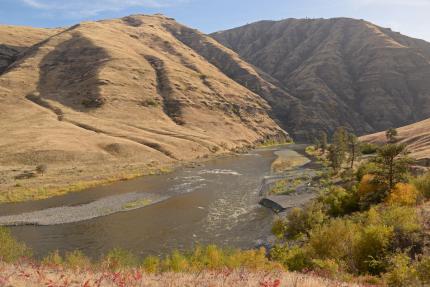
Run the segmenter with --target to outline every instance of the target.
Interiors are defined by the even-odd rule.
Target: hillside
[[[94,179],[94,175],[118,174],[122,169],[139,173],[146,168],[153,168],[243,148],[268,139],[284,139],[288,136],[269,116],[271,109],[264,99],[235,82],[189,47],[174,37],[167,27],[180,26],[174,20],[161,15],[147,16],[136,15],[119,19],[82,23],[52,35],[44,30],[25,44],[32,44],[44,37],[49,37],[21,53],[0,77],[0,126],[2,133],[0,140],[0,183],[8,190],[15,189],[13,178],[41,164],[48,164],[48,175],[26,182],[31,186],[36,180],[53,185],[62,183],[65,174],[69,180]],[[14,29],[0,29],[0,37],[8,45],[18,45],[7,41],[7,34],[13,33]]]
[[[222,44],[238,53],[240,57],[275,79],[277,88],[287,91],[290,95],[298,100],[294,113],[289,113],[278,119],[293,136],[303,139],[321,129],[331,132],[338,126],[342,125],[353,129],[359,134],[366,134],[396,126],[401,126],[419,121],[430,117],[430,43],[420,40],[410,38],[365,21],[343,18],[335,19],[289,19],[281,21],[262,21],[237,28],[212,34],[211,36]],[[272,101],[284,105],[281,97]]]
[[[426,166],[430,166],[430,119],[428,119],[423,121],[402,127],[397,129],[398,133],[397,139],[400,143],[404,143],[408,146],[408,150],[411,154],[411,156],[418,160],[422,164]],[[373,134],[364,136],[359,139],[363,141],[374,143],[378,144],[385,143],[386,139],[385,132],[380,132]]]
[[[0,25],[0,74],[17,58],[18,54],[24,51],[28,48],[46,39],[51,36],[60,31],[59,29],[43,29],[28,27],[6,26]]]

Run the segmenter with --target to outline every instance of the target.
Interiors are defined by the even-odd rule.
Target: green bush
[[[310,253],[313,259],[319,259],[323,260],[328,259],[332,259],[339,262],[347,258],[352,258],[353,255],[354,245],[357,240],[356,238],[359,234],[359,225],[349,220],[341,219],[333,219],[323,225],[315,227],[312,231],[307,245]]]
[[[153,256],[149,256],[144,259],[142,266],[145,271],[149,273],[156,273],[160,271],[160,258]]]
[[[50,266],[59,266],[63,264],[64,262],[64,261],[58,250],[53,250],[55,251],[50,252],[47,256],[42,259],[42,264]]]
[[[323,203],[328,215],[335,217],[342,216],[359,210],[358,200],[358,196],[354,186],[351,190],[347,190],[342,187],[338,186],[331,186],[323,191],[319,197],[318,200]]]
[[[279,218],[280,219],[277,219],[273,222],[271,230],[272,234],[274,234],[278,239],[282,239],[285,238],[287,231],[287,225],[285,221]]]
[[[118,248],[116,248],[110,251],[109,251],[107,255],[102,259],[102,265],[110,269],[115,270],[121,269],[138,265],[138,258],[132,253],[128,251]]]
[[[9,229],[0,226],[0,260],[8,263],[17,261],[17,260],[22,258],[31,256],[31,250],[23,243],[17,241],[13,238]]]
[[[388,191],[386,187],[375,180],[375,176],[371,174],[365,174],[362,178],[359,184],[357,193],[358,195],[360,208],[363,210],[366,210],[372,206],[380,203],[384,201],[388,194]]]
[[[430,173],[428,173],[426,174],[413,179],[412,182],[412,183],[417,189],[420,193],[421,195],[427,199],[430,199]]]
[[[379,168],[376,163],[372,162],[362,162],[357,169],[356,174],[356,178],[358,182],[360,182],[366,174],[374,174]]]
[[[172,252],[172,254],[163,259],[161,263],[162,271],[183,272],[187,271],[189,268],[188,260],[187,259],[180,251],[176,250]]]
[[[425,286],[430,286],[430,258],[429,256],[425,256],[425,257],[420,258],[420,260],[415,263],[415,269],[416,267],[418,277],[421,283]]]
[[[410,207],[391,206],[385,207],[371,208],[366,214],[366,218],[364,222],[365,225],[381,225],[391,227],[393,228],[394,234],[391,243],[390,249],[394,251],[400,250],[401,251],[408,251],[411,255],[418,254],[422,251],[423,244],[422,227],[419,217],[415,208]]]
[[[362,227],[355,248],[355,260],[358,271],[362,274],[369,272],[370,274],[377,275],[386,270],[388,264],[387,260],[390,244],[394,235],[393,227],[382,225],[371,225]]]
[[[374,144],[368,143],[361,143],[360,145],[360,149],[362,154],[365,155],[375,154],[377,152],[378,148],[378,146]]]
[[[80,250],[76,250],[74,251],[68,252],[65,254],[64,261],[64,265],[69,268],[74,269],[86,269],[90,267],[91,266],[91,262],[89,258],[81,251]]]
[[[271,249],[270,254],[270,259],[279,262],[285,266],[288,270],[293,271],[301,271],[309,268],[312,266],[312,262],[308,253],[306,249],[301,247],[295,246],[290,248],[287,244],[283,245],[276,245]]]
[[[205,247],[198,246],[194,248],[193,252],[185,256],[188,262],[188,267],[190,271],[200,271],[209,269],[213,270],[228,268],[232,269],[235,268],[264,269],[269,269],[275,266],[266,258],[266,250],[262,248],[255,250],[228,250],[222,249],[214,245],[209,245]]]
[[[309,235],[309,231],[316,226],[321,225],[325,221],[327,217],[323,210],[322,204],[318,202],[311,202],[303,208],[295,208],[291,210],[287,216],[286,225],[286,236],[289,238],[298,238],[303,235]]]
[[[421,285],[418,280],[418,276],[417,271],[411,264],[411,259],[406,255],[401,253],[399,254],[395,254],[390,260],[390,267],[388,271],[384,276],[385,281],[388,286],[398,287],[419,286]]]
[[[340,274],[340,267],[338,263],[335,260],[331,259],[319,260],[321,259],[314,259],[313,261],[312,259],[313,269],[318,273],[316,274],[322,275],[325,277],[335,278],[336,277]]]

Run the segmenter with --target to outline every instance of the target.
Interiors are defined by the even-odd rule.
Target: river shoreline
[[[0,224],[11,225],[11,230],[16,238],[23,241],[31,247],[38,258],[42,258],[52,250],[59,250],[63,252],[79,249],[94,258],[114,248],[120,247],[135,252],[140,255],[161,255],[170,253],[173,249],[188,250],[197,244],[216,244],[220,246],[245,249],[252,248],[267,241],[274,217],[273,212],[259,205],[261,198],[259,191],[264,178],[273,174],[271,167],[273,163],[279,156],[276,152],[282,150],[304,150],[303,146],[289,145],[254,150],[242,155],[219,158],[186,167],[181,167],[168,174],[140,178],[40,201],[3,205],[0,211]],[[300,206],[309,195],[297,193],[289,199],[291,206]],[[287,172],[299,174],[303,171],[301,166]],[[290,155],[297,155],[295,151]]]
[[[126,212],[156,204],[168,199],[171,195],[147,192],[129,192],[131,193],[106,195],[84,203],[77,203],[69,202],[68,204],[57,206],[48,206],[44,208],[34,210],[30,210],[15,214],[0,214],[0,226],[19,226],[28,225],[45,226],[72,223],[83,221],[110,215],[120,212]],[[288,171],[305,165],[311,162],[307,157],[291,149],[285,148],[273,152],[276,157],[272,164],[272,172],[279,173]],[[189,163],[177,168],[195,168],[210,160]],[[233,158],[241,155],[235,154],[217,157],[217,159],[228,158]],[[276,150],[283,146],[264,147],[262,150]],[[274,170],[273,165],[279,166]],[[278,168],[282,165],[282,169]],[[305,196],[307,201],[308,196]]]
[[[38,203],[53,201],[56,199],[64,198],[64,205],[41,205],[39,208],[27,210],[24,208],[21,213],[3,211],[9,207],[18,204],[1,204],[3,210],[0,214],[0,226],[23,226],[28,225],[45,226],[72,223],[83,221],[110,215],[120,212],[126,212],[156,204],[171,197],[169,195],[147,192],[133,192],[122,194],[106,194],[100,193],[100,197],[91,198],[86,202],[74,202],[67,199],[70,197],[77,196],[81,192],[88,192],[92,190],[99,190],[110,185],[101,185],[90,189],[82,190],[76,193],[72,193],[37,201],[32,201],[19,203],[24,206],[33,202]],[[180,165],[178,165],[168,173],[160,173],[157,175],[169,175],[181,169],[194,169],[214,160],[232,159],[242,155],[235,153],[233,154],[223,154],[213,158],[201,159]],[[284,145],[261,148],[267,150],[279,148]],[[122,183],[119,181],[111,183],[111,187]]]

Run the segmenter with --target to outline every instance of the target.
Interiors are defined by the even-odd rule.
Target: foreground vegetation
[[[0,227],[0,286],[122,286],[257,286],[266,287],[299,286],[315,287],[328,286],[349,286],[326,278],[318,277],[311,273],[307,274],[288,273],[280,263],[269,259],[264,248],[256,250],[233,250],[221,249],[214,245],[204,246],[198,246],[189,252],[183,253],[176,251],[169,255],[162,258],[151,256],[142,260],[131,253],[120,249],[114,249],[96,261],[91,260],[78,250],[61,255],[58,251],[54,251],[38,262],[31,260],[31,252],[25,245],[14,240],[8,230]]]
[[[272,229],[278,238],[278,243],[270,252],[271,259],[282,263],[290,270],[300,271],[305,270],[319,270],[331,277],[346,280],[352,277],[367,277],[369,282],[391,286],[430,286],[430,258],[427,244],[428,236],[420,206],[430,199],[430,174],[412,176],[410,172],[413,160],[408,157],[405,146],[396,143],[396,130],[387,131],[388,144],[378,147],[366,144],[362,147],[355,137],[340,127],[334,135],[332,144],[318,142],[306,150],[327,166],[326,172],[321,179],[326,187],[317,199],[304,207],[293,209],[287,216],[276,221]],[[368,155],[373,155],[361,160],[362,149]]]

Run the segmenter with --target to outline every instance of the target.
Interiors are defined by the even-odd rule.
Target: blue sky
[[[131,14],[141,13],[145,14],[162,13],[175,18],[180,22],[207,33],[230,28],[256,21],[266,19],[302,18],[307,17],[311,18],[350,17],[368,20],[381,26],[388,27],[407,35],[430,41],[430,0],[0,0],[0,24],[27,25],[41,27],[53,27],[68,26],[81,21],[120,17]]]

